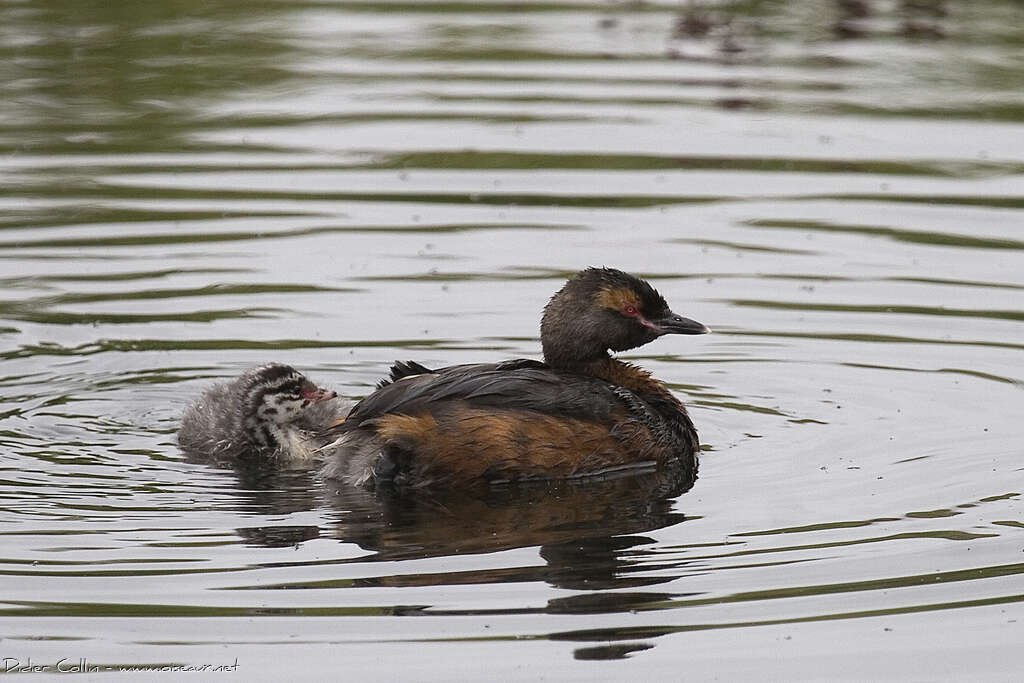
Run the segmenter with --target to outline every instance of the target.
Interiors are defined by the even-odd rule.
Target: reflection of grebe
[[[432,371],[413,363],[399,363],[392,370],[392,379],[354,407],[348,417],[328,432],[338,437],[325,451],[329,453],[325,475],[370,487],[379,482],[403,486],[454,486],[485,482],[571,478],[682,465],[690,473],[696,468],[697,433],[682,404],[663,385],[641,369],[612,358],[608,352],[636,348],[666,334],[701,334],[709,331],[703,324],[673,314],[663,297],[648,283],[619,270],[588,268],[571,278],[546,306],[540,325],[545,363],[517,359],[498,364],[459,365]]]
[[[321,537],[332,536],[376,553],[372,559],[362,556],[351,561],[412,559],[473,553],[487,553],[522,547],[541,547],[540,553],[557,572],[539,567],[523,567],[532,580],[551,580],[565,586],[586,574],[594,581],[620,563],[580,557],[604,541],[620,549],[640,543],[653,542],[643,534],[687,520],[683,512],[675,510],[673,500],[690,488],[694,482],[691,474],[670,466],[660,471],[604,480],[557,480],[507,486],[417,489],[415,494],[384,486],[375,492],[352,486],[326,486],[320,504],[333,511],[334,526],[318,530]],[[615,587],[633,586],[632,572],[647,574],[635,580],[641,583],[656,583],[663,579],[650,580],[651,563],[644,562],[631,568],[621,567],[611,571],[622,574]],[[437,581],[437,574],[403,575],[401,581]],[[518,570],[502,569],[503,581]]]
[[[335,392],[319,388],[299,372],[287,365],[269,364],[249,369],[234,381],[213,386],[185,412],[178,435],[179,446],[189,455],[224,462],[251,460],[301,460],[311,458],[316,447],[327,442],[310,438],[346,413]]]

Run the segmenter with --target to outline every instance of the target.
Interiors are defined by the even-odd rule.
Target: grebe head
[[[238,398],[244,414],[243,419],[246,429],[254,435],[265,435],[263,427],[271,426],[278,427],[293,421],[311,404],[336,398],[336,393],[318,387],[295,369],[287,365],[274,363],[253,368],[245,372],[238,381],[239,394]]]
[[[550,366],[570,369],[589,362],[607,357],[608,350],[623,351],[644,345],[665,334],[703,334],[711,331],[702,324],[675,314],[661,295],[648,282],[619,270],[606,268],[587,268],[570,278],[545,307],[541,325],[541,338],[545,360]]]

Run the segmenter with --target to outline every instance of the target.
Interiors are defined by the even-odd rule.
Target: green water
[[[217,666],[255,680],[1019,680],[1024,636],[1024,458],[1024,7],[1015,2],[716,3],[206,2],[118,3],[27,0],[0,4],[0,553],[3,671],[84,663],[85,679],[106,680],[124,666],[179,666],[152,678],[202,680]],[[184,461],[173,438],[182,409],[213,381],[263,361],[287,361],[352,400],[368,394],[395,358],[437,365],[539,356],[539,311],[568,275],[589,264],[615,266],[650,278],[676,311],[710,325],[712,336],[663,339],[624,356],[650,370],[688,404],[704,447],[699,480],[687,493],[662,501],[642,481],[391,501],[326,483],[307,472],[234,473]]]

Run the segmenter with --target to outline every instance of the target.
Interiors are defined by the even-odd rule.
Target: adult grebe
[[[513,360],[495,364],[459,365],[432,371],[415,363],[396,363],[390,379],[354,407],[346,419],[326,431],[336,440],[322,449],[327,455],[324,475],[368,487],[382,482],[401,487],[462,486],[477,483],[585,477],[673,466],[692,476],[697,467],[698,435],[683,405],[665,386],[638,367],[612,358],[608,352],[636,348],[667,334],[702,334],[710,331],[702,324],[675,314],[651,284],[619,270],[590,267],[570,278],[545,307],[540,329],[545,363],[532,360]]]

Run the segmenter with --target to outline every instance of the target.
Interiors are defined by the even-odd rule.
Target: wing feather
[[[492,364],[477,364],[453,366],[432,371],[404,375],[401,380],[385,385],[356,405],[345,422],[340,427],[345,431],[357,428],[368,421],[387,414],[414,415],[437,410],[454,401],[469,407],[515,409],[603,422],[610,418],[612,406],[621,405],[612,384],[598,378],[562,373],[536,361],[523,360]]]

